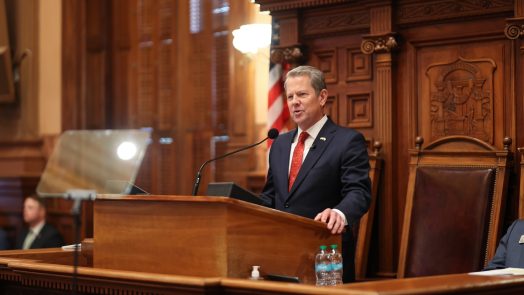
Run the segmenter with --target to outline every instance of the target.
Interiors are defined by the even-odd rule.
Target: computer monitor
[[[229,197],[240,200],[259,205],[265,205],[261,198],[258,197],[254,194],[245,189],[244,189],[232,182],[219,182],[217,183],[208,183],[207,194],[209,196],[222,196]]]

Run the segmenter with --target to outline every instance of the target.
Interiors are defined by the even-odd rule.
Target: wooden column
[[[515,51],[513,55],[515,59],[516,68],[512,69],[515,79],[513,80],[512,87],[515,94],[514,98],[515,126],[524,126],[524,103],[523,99],[524,93],[524,89],[518,81],[522,81],[524,77],[524,45],[522,41],[524,34],[524,0],[515,0],[514,5],[514,17],[507,19],[504,32],[507,39],[513,40],[513,47]],[[520,187],[515,183],[513,184],[518,200],[518,218],[524,218],[524,181],[522,180],[523,172],[522,166],[524,162],[523,157],[524,136],[520,135],[516,128],[513,128],[511,137],[515,139],[515,145],[518,149],[517,159],[516,176],[514,179],[520,179]],[[509,124],[510,128],[514,126],[513,124]],[[520,169],[518,169],[519,163],[520,161]]]
[[[395,123],[393,97],[393,63],[391,51],[396,49],[397,45],[395,35],[392,31],[392,8],[390,3],[370,8],[370,35],[364,36],[361,48],[364,53],[374,55],[375,64],[373,73],[375,82],[373,88],[375,103],[375,113],[380,115],[375,119],[376,127],[376,138],[383,143],[384,173],[383,184],[379,197],[379,234],[378,238],[379,248],[379,275],[388,277],[394,275],[397,255],[397,225],[399,221],[393,214],[399,210],[396,209],[397,203],[393,198],[395,181],[394,160],[394,127]]]

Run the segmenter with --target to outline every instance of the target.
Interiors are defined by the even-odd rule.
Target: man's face
[[[35,225],[44,219],[45,213],[44,208],[35,200],[31,198],[27,198],[24,203],[23,213],[24,221],[30,225]]]
[[[287,102],[291,117],[296,124],[303,130],[307,130],[319,120],[322,118],[323,114],[322,108],[326,102],[327,98],[327,90],[323,89],[317,97],[314,89],[311,84],[311,79],[307,76],[297,76],[288,78],[286,84],[286,90]]]

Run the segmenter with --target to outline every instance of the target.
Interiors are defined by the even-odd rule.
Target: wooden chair
[[[524,147],[523,147],[518,148],[518,149],[520,165],[520,176],[519,174],[520,180],[519,192],[518,217],[520,219],[524,219]]]
[[[369,156],[370,171],[369,175],[372,186],[372,198],[370,206],[367,213],[360,219],[359,226],[354,228],[354,234],[356,238],[355,259],[355,277],[357,281],[365,279],[367,271],[368,256],[373,225],[374,215],[378,194],[378,189],[383,160],[379,156],[382,145],[379,141],[375,141],[373,147],[373,151]]]
[[[504,150],[498,150],[482,141],[471,137],[461,136],[448,136],[435,141],[422,150],[423,139],[419,136],[416,140],[416,149],[410,151],[409,176],[400,248],[398,278],[469,272],[481,270],[494,255],[499,239],[508,180],[510,156],[509,147],[511,143],[511,138],[504,138]]]

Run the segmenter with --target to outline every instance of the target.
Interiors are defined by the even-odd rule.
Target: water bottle
[[[328,255],[328,256],[330,263],[330,270],[329,281],[328,285],[339,285],[343,284],[342,280],[343,274],[343,262],[341,253],[338,251],[337,246],[338,245],[335,244],[331,245],[331,251]]]
[[[321,245],[319,251],[316,255],[315,260],[316,282],[317,287],[318,286],[327,286],[329,283],[330,268],[331,266],[328,256],[327,250],[327,246],[323,245]]]

